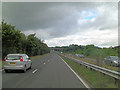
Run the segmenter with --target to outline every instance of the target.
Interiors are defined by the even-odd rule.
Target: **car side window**
[[[26,62],[26,58],[24,54],[23,57]]]
[[[109,57],[109,60],[111,60],[111,57]]]
[[[106,58],[109,60],[110,60],[110,57]]]

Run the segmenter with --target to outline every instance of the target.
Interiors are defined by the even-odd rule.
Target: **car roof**
[[[117,56],[108,56],[111,57],[119,57]]]
[[[27,54],[9,54],[6,56],[11,55],[21,55],[22,56]]]

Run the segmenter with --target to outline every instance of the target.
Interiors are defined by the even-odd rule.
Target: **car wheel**
[[[5,73],[8,73],[10,71],[6,70],[5,69]]]
[[[25,65],[23,72],[25,73],[26,71],[26,67]]]
[[[112,66],[112,62],[111,61],[110,66]]]
[[[33,68],[32,67],[32,63],[30,67],[29,69]]]

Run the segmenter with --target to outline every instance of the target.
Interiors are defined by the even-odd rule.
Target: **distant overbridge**
[[[58,51],[63,51],[64,48],[50,48],[51,50]]]

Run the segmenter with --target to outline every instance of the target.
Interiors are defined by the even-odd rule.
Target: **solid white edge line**
[[[90,88],[83,80],[83,79],[79,77],[79,76],[68,64],[58,55],[67,66],[77,77],[84,85],[86,88]]]
[[[38,69],[36,69],[31,73],[35,73]]]

